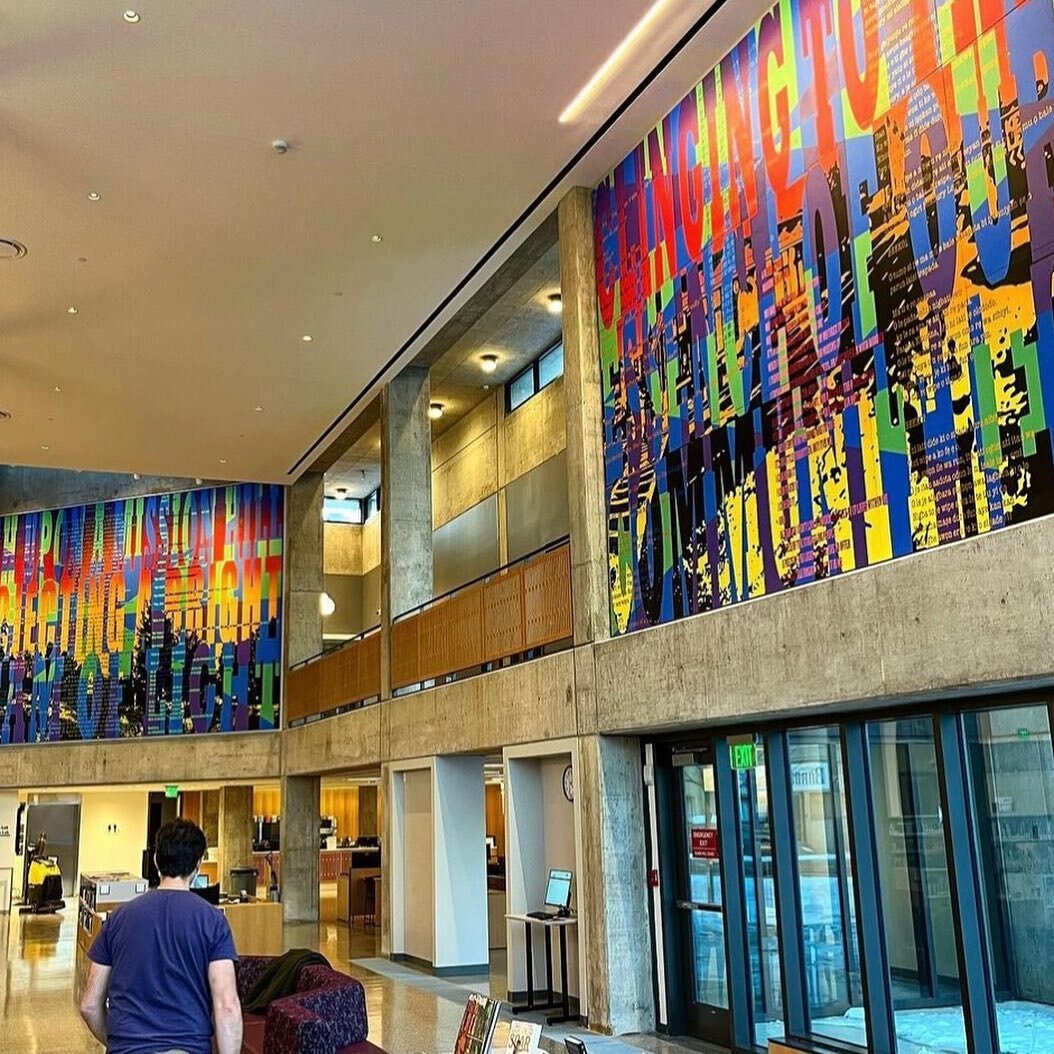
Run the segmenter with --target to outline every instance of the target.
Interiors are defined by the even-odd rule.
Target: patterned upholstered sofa
[[[367,1041],[368,1024],[364,989],[358,981],[324,966],[311,966],[301,970],[295,994],[272,1002],[265,1015],[244,1014],[243,1054],[384,1054]],[[266,957],[245,956],[237,964],[238,995],[243,999],[272,959]]]

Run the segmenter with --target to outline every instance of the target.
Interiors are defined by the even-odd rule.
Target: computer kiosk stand
[[[567,930],[577,924],[577,918],[567,915],[559,915],[540,918],[532,915],[510,914],[507,919],[514,922],[522,922],[525,926],[527,990],[527,1005],[512,1008],[515,1015],[539,1010],[561,1009],[561,1014],[546,1017],[547,1025],[556,1025],[580,1020],[580,1016],[571,1016],[568,974]],[[532,926],[541,926],[544,930],[546,963],[547,1000],[543,1005],[535,1002]],[[552,933],[554,929],[559,930],[562,1002],[554,1002],[552,958]]]

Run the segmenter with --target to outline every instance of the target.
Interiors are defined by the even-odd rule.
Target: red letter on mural
[[[703,223],[703,201],[701,159],[699,155],[700,135],[697,106],[694,93],[683,100],[678,110],[677,157],[679,200],[682,226],[689,255],[693,261],[699,261],[702,251]]]
[[[753,149],[753,131],[751,123],[749,71],[750,67],[749,40],[744,38],[735,50],[739,74],[737,78],[731,52],[721,62],[722,95],[725,109],[730,177],[732,223],[735,228],[757,211],[757,201]],[[742,216],[738,185],[742,186],[748,215]],[[738,170],[731,165],[734,154],[738,161]]]
[[[878,21],[874,6],[874,0],[861,0],[861,17],[863,25],[863,73],[858,65],[855,44],[854,22],[851,0],[837,0],[838,35],[844,79],[849,100],[856,122],[861,128],[869,129],[874,117],[877,99],[879,68]]]
[[[813,101],[815,106],[818,147],[821,161],[827,158],[834,150],[834,128],[830,97],[831,88],[828,83],[825,47],[825,39],[831,32],[831,19],[827,0],[803,0],[800,10],[803,36],[803,53],[812,60],[813,80]]]
[[[783,213],[783,200],[787,187],[790,165],[790,134],[789,94],[786,87],[780,87],[773,97],[769,87],[770,60],[774,59],[778,67],[784,63],[784,50],[778,5],[763,16],[759,30],[759,97],[761,142],[770,183],[777,199],[779,213]],[[779,141],[777,145],[776,136],[777,131]]]
[[[655,242],[654,247],[654,289],[660,289],[666,281],[667,268],[671,276],[677,273],[677,245],[673,181],[666,158],[660,146],[658,128],[648,135],[648,150],[651,175],[651,186]],[[664,143],[671,144],[670,123],[668,117],[664,124]]]

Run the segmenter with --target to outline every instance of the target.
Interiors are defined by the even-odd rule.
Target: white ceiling
[[[5,6],[0,54],[0,235],[26,243],[25,259],[0,262],[0,407],[13,416],[0,424],[0,462],[110,471],[288,481],[288,471],[375,376],[700,13],[708,0],[670,0],[663,18],[577,123],[561,126],[556,117],[651,4],[651,0],[333,0],[142,1],[138,26],[122,20],[122,6],[69,0],[14,0]],[[674,103],[713,58],[709,32],[683,54],[564,182],[594,182]],[[410,348],[410,356],[516,246],[518,234]],[[561,185],[539,204],[538,221],[551,211]],[[294,144],[284,157],[270,148],[277,136]]]

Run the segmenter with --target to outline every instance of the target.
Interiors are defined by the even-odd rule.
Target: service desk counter
[[[250,899],[246,902],[232,902],[220,905],[220,909],[226,917],[230,925],[236,948],[240,955],[276,956],[283,952],[283,909],[281,903]]]
[[[356,917],[369,917],[375,920],[379,914],[381,865],[381,848],[364,846],[343,851],[349,855],[348,866],[338,878],[337,920],[352,923]]]

